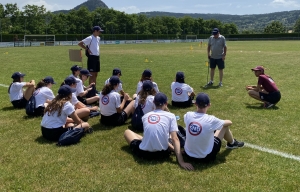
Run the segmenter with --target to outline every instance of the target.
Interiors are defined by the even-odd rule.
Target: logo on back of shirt
[[[157,124],[160,120],[160,116],[155,114],[153,114],[148,117],[148,122],[151,124]]]
[[[107,105],[109,102],[109,97],[106,95],[102,97],[101,101],[103,105]]]
[[[196,122],[191,122],[188,127],[188,130],[191,135],[195,136],[199,135],[202,131],[202,127],[200,123]]]
[[[182,90],[181,88],[176,88],[175,91],[176,96],[177,95],[181,95],[183,91]]]

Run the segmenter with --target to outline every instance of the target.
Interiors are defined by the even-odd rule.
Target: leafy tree
[[[295,24],[294,27],[294,32],[299,33],[300,31],[300,19],[298,19]]]
[[[274,21],[268,25],[264,30],[264,33],[285,33],[286,31],[286,30],[282,23],[278,21]]]

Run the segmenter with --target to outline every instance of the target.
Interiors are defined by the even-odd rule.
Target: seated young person
[[[76,87],[77,91],[78,89],[83,90],[77,95],[77,99],[84,104],[87,105],[97,103],[95,102],[99,101],[99,97],[96,93],[95,83],[91,83],[90,85],[86,87],[84,86],[84,82],[91,76],[90,72],[86,69],[81,69],[80,71],[79,78],[81,82],[77,83]],[[95,94],[88,97],[87,96],[90,91],[93,91]]]
[[[88,132],[89,126],[88,122],[83,122],[77,115],[73,106],[70,102],[72,97],[72,93],[76,92],[76,89],[71,87],[67,85],[63,85],[58,89],[58,94],[46,108],[41,124],[41,129],[43,137],[48,140],[53,141],[58,141],[59,137],[70,128],[84,128]],[[68,118],[69,115],[72,118]],[[73,126],[75,122],[76,126]]]
[[[177,72],[175,82],[172,82],[171,86],[172,94],[172,106],[180,107],[185,108],[185,107],[189,107],[193,104],[192,102],[195,95],[193,91],[193,88],[189,86],[189,85],[185,83],[185,77],[183,72]]]
[[[112,126],[116,126],[123,125],[131,114],[133,113],[134,109],[133,105],[135,101],[131,101],[126,107],[126,103],[129,99],[129,95],[125,92],[123,101],[121,101],[121,97],[117,90],[119,86],[120,80],[117,76],[113,76],[111,77],[110,78],[109,83],[104,86],[100,94],[100,99],[99,103],[101,111],[101,117],[100,122],[105,125]]]
[[[124,136],[131,149],[134,154],[141,158],[147,159],[149,160],[165,158],[169,157],[170,153],[169,146],[172,150],[174,149],[179,165],[185,169],[190,170],[194,169],[192,165],[184,162],[180,149],[180,144],[177,135],[178,128],[175,115],[169,112],[164,111],[167,106],[167,98],[165,94],[161,93],[157,93],[154,98],[154,102],[156,107],[156,110],[149,112],[143,116],[142,120],[143,120],[144,133],[143,136],[139,135],[128,129],[125,131]],[[174,144],[174,148],[169,144],[168,140],[170,136],[170,134]]]
[[[142,76],[140,80],[137,85],[136,94],[137,94],[141,91],[142,87],[144,81],[149,80],[153,82],[153,85],[154,88],[157,93],[159,92],[158,85],[154,82],[153,81],[152,74],[151,70],[147,69],[142,73]]]
[[[55,85],[54,79],[50,76],[43,78],[38,84],[37,83],[36,89],[33,94],[35,98],[36,102],[35,111],[35,116],[43,116],[46,105],[48,105],[55,97],[52,90],[51,89],[53,85],[54,83]]]
[[[8,89],[8,93],[12,104],[15,108],[25,108],[28,100],[29,100],[33,93],[35,87],[35,82],[36,81],[32,80],[28,82],[24,82],[24,78],[25,74],[23,74],[20,72],[14,72],[11,77],[13,80]],[[23,92],[23,88],[26,88],[25,92],[24,90]]]
[[[187,156],[194,160],[207,163],[215,160],[217,154],[220,150],[223,137],[227,142],[226,149],[232,149],[242,147],[244,146],[244,142],[240,142],[235,139],[234,138],[229,128],[233,123],[229,120],[223,120],[219,119],[215,116],[206,114],[211,105],[210,100],[208,95],[204,93],[201,93],[197,95],[195,104],[198,109],[194,112],[187,112],[184,116],[184,120],[186,128],[186,139],[184,147],[185,152]]]
[[[134,105],[134,108],[138,108],[136,107],[140,104],[144,114],[148,113],[149,112],[154,110],[155,108],[155,104],[153,103],[154,97],[156,94],[156,92],[154,88],[153,89],[153,85],[152,81],[148,80],[147,80],[143,82],[143,85],[141,90],[136,98]]]

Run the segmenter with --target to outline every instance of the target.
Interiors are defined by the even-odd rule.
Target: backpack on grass
[[[25,110],[26,108],[26,114],[29,116],[34,116],[35,114],[35,110],[36,102],[35,97],[33,94],[27,102]]]
[[[143,125],[142,118],[144,114],[143,110],[142,109],[141,104],[138,104],[138,105],[134,112],[132,116],[131,122],[132,128],[136,130],[143,131]]]
[[[83,128],[77,128],[75,129],[71,129],[67,131],[61,135],[57,144],[57,146],[65,146],[75,144],[79,142],[81,138],[85,135],[85,129]]]

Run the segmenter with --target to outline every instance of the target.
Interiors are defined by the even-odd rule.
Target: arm
[[[87,50],[88,50],[89,54],[91,54],[91,53],[90,49],[86,46],[85,45],[83,41],[80,41],[78,44],[82,49]]]
[[[207,49],[208,60],[209,58],[210,60],[211,55],[210,54],[210,46],[211,48],[210,44],[208,44]]]
[[[177,159],[178,162],[181,167],[187,170],[194,170],[193,166],[189,163],[184,162],[181,151],[180,150],[180,144],[179,140],[177,136],[177,134],[174,130],[172,133],[171,131],[171,137],[173,141],[174,147],[174,151],[176,155]]]
[[[224,120],[224,125],[222,126],[227,127],[232,125],[232,122],[229,120]]]
[[[82,125],[83,121],[79,118],[75,112],[75,111],[69,115],[71,117],[75,124],[80,125],[80,123],[82,128]]]
[[[25,82],[27,83],[23,86],[26,87],[31,87],[35,86],[35,80],[31,80],[30,82]]]
[[[93,88],[89,88],[84,91],[78,94],[80,95],[77,96],[83,97]]]
[[[226,56],[227,50],[227,46],[224,46],[224,50],[222,58],[224,62]]]
[[[87,106],[85,105],[81,102],[80,101],[74,105],[75,107],[75,109],[79,109],[84,108]]]
[[[129,96],[126,92],[124,95],[124,98],[119,108],[116,108],[117,112],[117,113],[121,113],[124,107],[126,102],[129,98]]]

